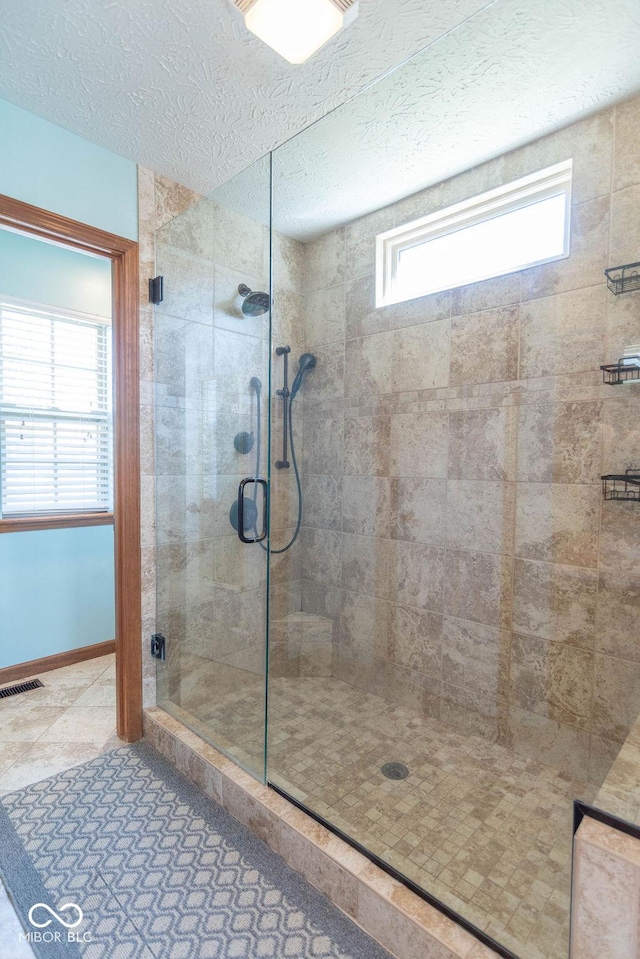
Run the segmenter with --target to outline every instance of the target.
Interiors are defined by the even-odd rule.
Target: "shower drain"
[[[406,779],[409,775],[409,768],[400,762],[387,762],[381,768],[382,774],[387,778],[394,780],[401,780]]]

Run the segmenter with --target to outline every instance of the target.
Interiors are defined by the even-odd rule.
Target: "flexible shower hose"
[[[293,430],[293,406],[294,396],[289,397],[289,412],[288,421],[289,443],[296,481],[298,498],[298,508],[296,528],[292,537],[287,545],[279,549],[270,549],[271,554],[281,554],[289,550],[297,540],[301,528],[303,507],[303,495],[295,448]],[[256,390],[257,400],[256,429],[256,461],[255,478],[258,479],[259,473],[261,442],[261,401],[260,393]],[[257,539],[257,492],[258,486],[257,481],[254,485],[254,494],[253,499],[255,510],[254,532]],[[263,550],[268,551],[263,543],[258,543]]]

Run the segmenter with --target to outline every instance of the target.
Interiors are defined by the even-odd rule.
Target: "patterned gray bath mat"
[[[84,765],[6,796],[0,802],[0,872],[37,959],[390,959],[389,955],[258,839],[190,783],[145,743],[119,748]]]

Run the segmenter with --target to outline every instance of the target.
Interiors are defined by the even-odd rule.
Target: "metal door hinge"
[[[151,638],[151,653],[152,657],[163,661],[166,660],[166,642],[165,637],[161,634],[153,634]]]
[[[161,275],[149,279],[149,302],[153,304],[160,304],[163,300],[163,276]]]

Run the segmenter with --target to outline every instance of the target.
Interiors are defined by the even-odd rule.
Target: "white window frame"
[[[112,319],[85,313],[75,310],[50,307],[33,301],[2,295],[0,299],[0,307],[11,311],[43,316],[48,319],[57,317],[68,321],[106,328],[109,341],[105,353],[106,363],[112,368],[106,380],[107,392],[104,407],[93,412],[71,412],[45,407],[32,407],[3,403],[0,395],[0,450],[3,445],[4,421],[12,416],[32,419],[69,421],[102,430],[106,433],[108,448],[108,485],[105,489],[105,504],[87,507],[75,506],[68,508],[17,511],[13,510],[7,511],[3,501],[5,496],[5,475],[0,462],[0,520],[24,518],[44,519],[69,515],[95,515],[113,511],[114,485],[113,416],[112,380],[113,376],[113,357],[109,358],[111,351],[111,339]],[[0,352],[0,369],[2,364],[2,356]]]
[[[380,234],[376,238],[376,308],[382,307],[503,275],[565,258],[570,255],[570,227],[573,160],[569,159],[411,222]],[[464,229],[527,206],[560,195],[566,196],[566,208],[563,252],[559,255],[520,264],[510,269],[491,272],[466,273],[460,283],[443,285],[438,277],[426,277],[424,289],[407,295],[397,288],[396,278],[400,254],[407,249]]]

